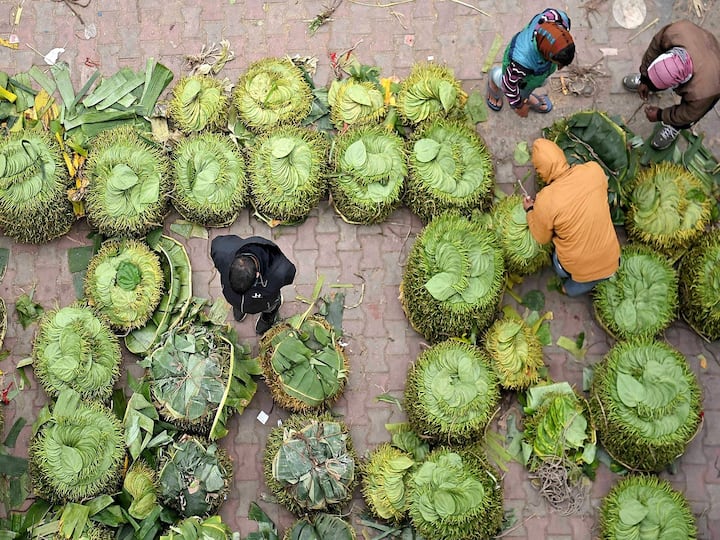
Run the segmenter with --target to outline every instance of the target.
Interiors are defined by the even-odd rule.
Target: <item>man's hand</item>
[[[523,207],[527,212],[530,207],[534,206],[534,199],[532,198],[528,195],[526,195],[523,200]]]
[[[660,112],[660,108],[655,106],[648,106],[644,109],[647,119],[651,122],[656,122],[660,120],[659,114]]]
[[[637,89],[637,91],[639,95],[643,101],[647,101],[649,97],[650,91],[648,85],[644,83],[640,83]]]
[[[519,116],[523,118],[527,118],[530,108],[528,100],[524,101],[521,107],[514,109],[515,113]]]

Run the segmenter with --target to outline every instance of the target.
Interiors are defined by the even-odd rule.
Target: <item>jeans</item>
[[[552,252],[552,259],[553,267],[556,273],[563,281],[564,290],[567,295],[571,297],[575,297],[588,292],[593,289],[595,285],[609,278],[604,278],[588,282],[578,282],[573,280],[571,276],[562,266],[559,261],[555,251]]]

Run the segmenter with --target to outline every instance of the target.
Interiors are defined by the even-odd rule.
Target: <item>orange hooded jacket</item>
[[[534,238],[543,245],[552,240],[559,260],[564,269],[578,282],[587,282],[610,277],[619,267],[620,247],[610,214],[607,194],[608,184],[606,174],[595,161],[570,167],[561,148],[553,142],[545,139],[536,139],[532,149],[532,161],[539,176],[547,185],[537,193],[533,209],[527,215],[529,228]]]

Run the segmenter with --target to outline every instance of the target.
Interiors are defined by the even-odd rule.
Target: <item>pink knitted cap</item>
[[[660,90],[664,89],[673,88],[688,81],[692,77],[693,71],[693,66],[691,57],[684,48],[675,47],[657,57],[648,68],[648,77],[655,87]]]

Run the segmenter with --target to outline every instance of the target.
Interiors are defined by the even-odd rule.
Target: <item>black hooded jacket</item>
[[[265,312],[272,308],[279,296],[281,288],[292,283],[295,277],[296,269],[274,242],[261,237],[255,236],[244,239],[234,235],[217,236],[211,243],[211,256],[215,266],[220,273],[223,293],[228,302],[242,312],[251,314]],[[230,267],[236,256],[246,253],[252,254],[258,259],[260,276],[251,288],[243,294],[236,293],[230,285],[229,277]]]

